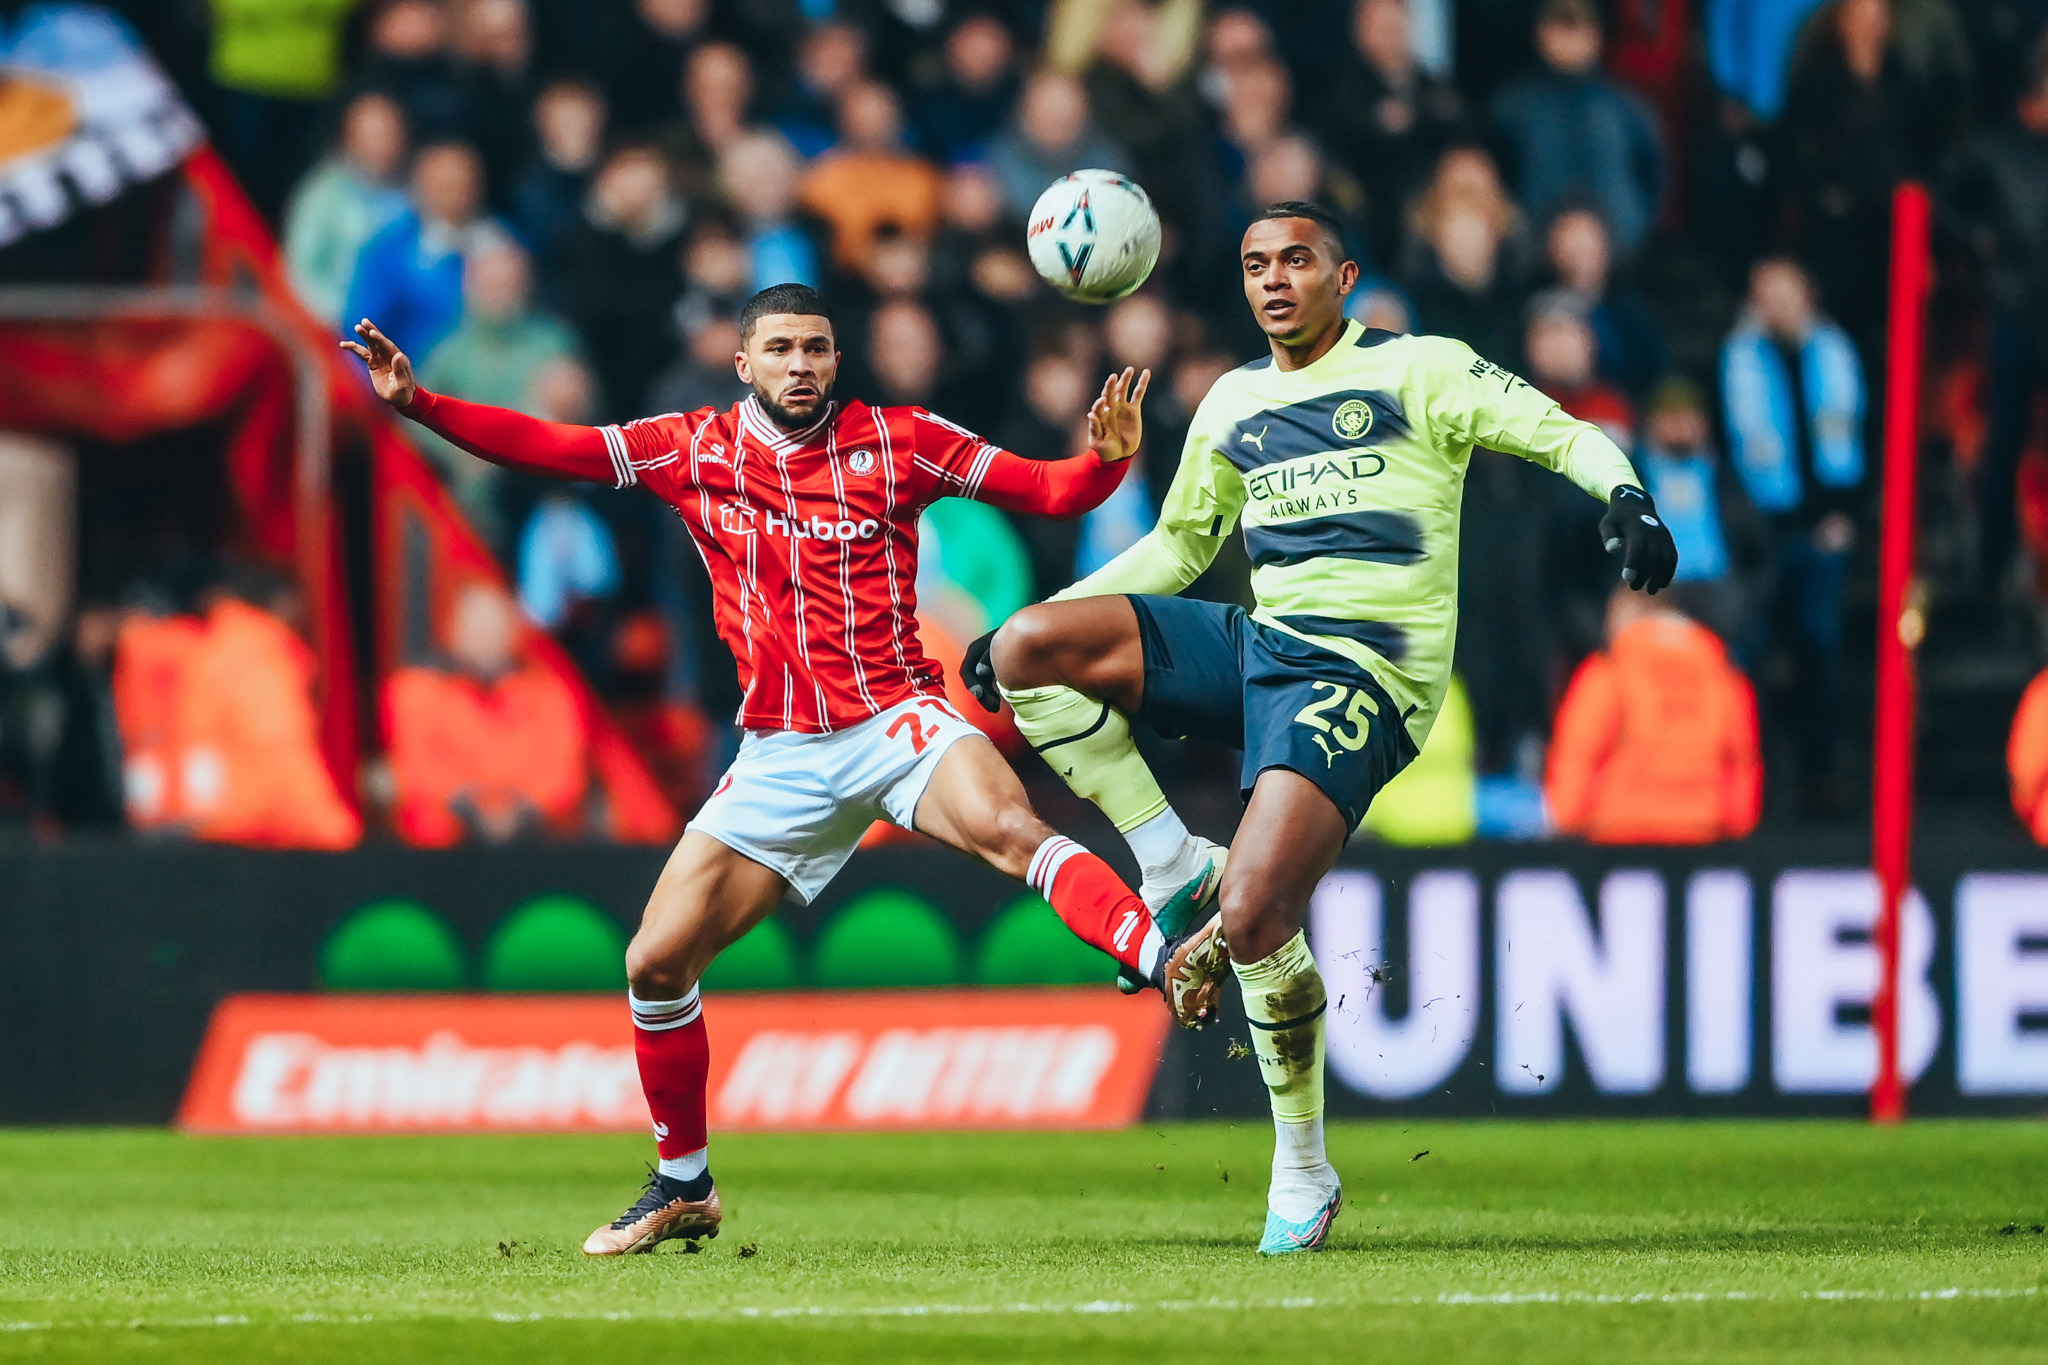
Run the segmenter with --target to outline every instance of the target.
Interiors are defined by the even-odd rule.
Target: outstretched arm
[[[1556,402],[1517,376],[1477,356],[1463,343],[1443,338],[1421,338],[1424,359],[1435,366],[1428,401],[1435,428],[1468,443],[1524,458],[1565,476],[1609,508],[1599,524],[1605,550],[1622,555],[1621,581],[1631,588],[1655,593],[1670,583],[1678,563],[1675,543],[1627,456],[1598,427],[1567,415]]]
[[[1139,406],[1149,385],[1150,370],[1140,375],[1129,369],[1110,377],[1089,412],[1090,450],[1064,460],[1035,461],[989,445],[965,431],[920,410],[919,415],[928,425],[920,430],[920,462],[941,480],[940,493],[954,492],[1013,511],[1056,518],[1071,518],[1096,508],[1115,490],[1143,435]]]
[[[542,421],[513,411],[434,394],[416,384],[409,358],[366,318],[353,329],[360,340],[340,342],[342,347],[365,361],[376,393],[403,414],[469,453],[501,466],[546,476],[602,482],[619,482],[622,473],[604,433],[600,428]]]

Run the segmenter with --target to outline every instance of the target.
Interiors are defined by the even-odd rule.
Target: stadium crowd
[[[922,597],[936,634],[963,641],[1107,560],[1149,528],[1192,411],[1217,375],[1263,350],[1237,283],[1237,235],[1261,203],[1314,198],[1340,213],[1365,274],[1352,313],[1372,326],[1452,335],[1513,368],[1628,449],[1680,543],[1680,583],[1654,603],[1611,603],[1594,502],[1525,462],[1476,452],[1466,493],[1458,692],[1385,838],[1568,833],[1613,841],[1737,837],[1760,819],[1839,819],[1856,804],[1850,628],[1868,609],[1890,193],[1908,176],[1936,186],[1942,288],[1930,442],[1966,489],[1948,528],[1975,550],[1963,577],[1977,599],[2029,612],[2048,489],[2033,431],[2048,362],[2048,11],[2042,0],[1245,0],[301,0],[185,0],[125,7],[206,117],[216,143],[277,227],[302,301],[338,327],[368,315],[415,357],[430,388],[565,421],[607,421],[736,400],[737,309],[753,289],[791,279],[825,288],[846,345],[843,390],[880,402],[924,404],[1029,457],[1068,453],[1106,368],[1154,369],[1140,476],[1079,522],[1051,524],[952,501],[931,509]],[[477,528],[515,574],[520,608],[566,645],[603,694],[727,716],[736,698],[681,531],[651,500],[534,483],[443,446],[430,452]],[[406,741],[448,729],[515,735],[547,726],[556,699],[499,695],[518,674],[495,601],[455,611],[446,675],[407,670],[386,697],[401,835],[424,843],[542,828],[575,795],[559,760],[502,765],[553,783],[546,791],[448,798],[451,756]],[[1150,190],[1168,230],[1161,266],[1143,291],[1105,310],[1065,305],[1038,281],[1022,252],[1023,215],[1046,183],[1084,165],[1125,170]],[[2025,755],[2030,794],[2048,767],[2048,722],[2035,721]],[[1240,595],[1244,566],[1227,555],[1195,591]]]

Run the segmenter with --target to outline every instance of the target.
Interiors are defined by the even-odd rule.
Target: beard
[[[834,388],[834,383],[818,384],[819,393],[806,412],[798,413],[784,406],[757,384],[753,389],[754,397],[773,422],[786,430],[797,431],[812,424],[831,400]]]

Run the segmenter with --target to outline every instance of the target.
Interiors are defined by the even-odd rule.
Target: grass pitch
[[[1350,1200],[1325,1254],[1266,1262],[1255,1256],[1271,1137],[1264,1124],[1148,1126],[1115,1134],[726,1137],[712,1151],[729,1212],[724,1235],[694,1256],[671,1244],[652,1256],[589,1262],[576,1251],[587,1230],[630,1200],[649,1144],[635,1137],[197,1139],[159,1131],[0,1132],[0,1357],[236,1361],[847,1360],[1272,1360],[1951,1360],[2048,1361],[2048,1125],[2036,1122],[1920,1123],[1891,1132],[1836,1123],[1412,1123],[1334,1124],[1330,1143]]]

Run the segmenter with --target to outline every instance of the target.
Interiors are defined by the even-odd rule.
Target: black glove
[[[1621,581],[1633,589],[1645,589],[1653,595],[1670,584],[1675,573],[1678,559],[1675,543],[1649,495],[1638,487],[1626,485],[1615,487],[1598,527],[1607,553],[1622,553]]]
[[[991,631],[974,640],[965,648],[959,673],[971,695],[990,713],[1000,712],[1003,700],[997,682],[994,668],[989,656],[995,632]]]

